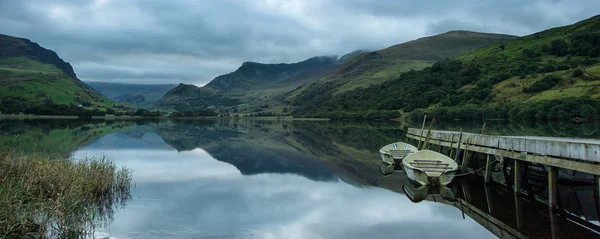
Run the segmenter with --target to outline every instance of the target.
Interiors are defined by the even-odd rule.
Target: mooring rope
[[[487,167],[496,162],[500,162],[499,161],[498,159],[494,159],[493,161],[489,163],[489,165],[484,166],[476,170],[469,172],[461,174],[458,174],[453,177],[456,177],[463,176],[471,174],[479,171],[486,168]],[[495,172],[491,172],[489,173],[493,173]]]

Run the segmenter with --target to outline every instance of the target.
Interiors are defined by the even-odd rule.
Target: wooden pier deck
[[[431,130],[429,137],[429,143],[458,149],[459,145],[461,150],[465,150],[517,159],[525,161],[578,171],[584,172],[596,175],[600,175],[600,140],[588,139],[555,138],[551,137],[519,136],[497,136],[467,133],[462,133],[454,131],[445,131]],[[408,128],[407,137],[412,139],[424,141],[427,137],[427,130]]]
[[[461,167],[461,171],[466,172],[469,162],[475,153],[487,155],[485,178],[486,183],[490,183],[490,165],[493,159],[511,159],[512,165],[514,194],[520,193],[522,179],[521,175],[523,170],[521,170],[523,162],[541,164],[546,168],[548,185],[548,203],[551,209],[555,209],[557,205],[557,198],[556,187],[559,169],[567,169],[586,173],[594,175],[594,183],[600,188],[600,149],[600,140],[525,136],[500,136],[477,134],[452,131],[424,130],[409,127],[406,137],[417,141],[427,147],[435,145],[440,149],[447,146],[450,150],[450,157],[455,158]],[[462,157],[457,156],[462,152]]]

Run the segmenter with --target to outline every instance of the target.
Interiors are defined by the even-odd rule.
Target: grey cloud
[[[491,30],[484,25],[478,25],[474,23],[465,22],[454,19],[447,19],[449,20],[444,20],[437,22],[427,24],[427,33],[432,34],[436,34],[446,32],[453,30],[467,30],[481,32],[488,32]]]
[[[187,82],[202,85],[218,75],[233,71],[244,61],[257,61],[269,63],[300,61],[316,55],[341,55],[357,49],[378,49],[417,38],[450,30],[471,30],[523,35],[588,18],[600,12],[600,2],[592,0],[507,1],[475,0],[443,1],[395,1],[337,0],[307,1],[295,0],[277,1],[259,0],[255,1],[229,0],[220,1],[98,0],[90,1],[68,0],[5,0],[0,3],[0,23],[2,33],[27,38],[55,51],[67,61],[71,62],[80,79],[140,83],[148,82],[165,83]],[[169,56],[164,64],[148,63],[148,57],[158,57]]]

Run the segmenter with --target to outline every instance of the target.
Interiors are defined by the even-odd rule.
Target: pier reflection
[[[598,222],[598,202],[593,200],[563,203],[559,210],[549,210],[547,204],[533,198],[520,194],[514,194],[510,188],[496,183],[486,185],[479,177],[468,177],[456,181],[448,187],[434,188],[419,185],[409,181],[405,182],[403,188],[405,195],[412,201],[417,203],[424,200],[451,205],[457,208],[463,215],[471,218],[500,238],[600,238],[600,226]],[[567,198],[574,200],[581,198],[590,198],[588,194],[594,192],[594,188],[581,186],[573,190],[560,189],[564,196],[561,201]],[[574,197],[573,193],[580,194],[586,197]]]

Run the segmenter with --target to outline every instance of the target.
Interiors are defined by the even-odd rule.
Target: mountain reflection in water
[[[159,121],[139,122],[103,121],[67,123],[22,122],[5,121],[0,124],[0,129],[11,129],[14,133],[11,139],[0,138],[2,144],[18,143],[25,151],[31,138],[45,143],[34,147],[44,150],[57,142],[68,142],[74,157],[105,155],[134,170],[133,176],[136,187],[132,189],[132,202],[114,214],[114,223],[98,229],[97,237],[126,238],[344,238],[446,238],[450,237],[473,238],[492,238],[503,235],[522,235],[535,238],[552,236],[557,224],[560,237],[573,233],[591,238],[597,235],[571,222],[586,207],[569,205],[575,216],[553,217],[544,205],[526,198],[516,198],[501,185],[484,186],[478,177],[460,180],[441,191],[427,190],[428,197],[418,203],[414,203],[404,195],[407,178],[399,171],[385,178],[380,174],[378,149],[383,145],[404,139],[403,130],[397,123],[362,124],[333,122],[234,120],[201,121]],[[508,225],[508,230],[488,223],[492,219]],[[578,223],[594,226],[597,221],[579,219]]]

